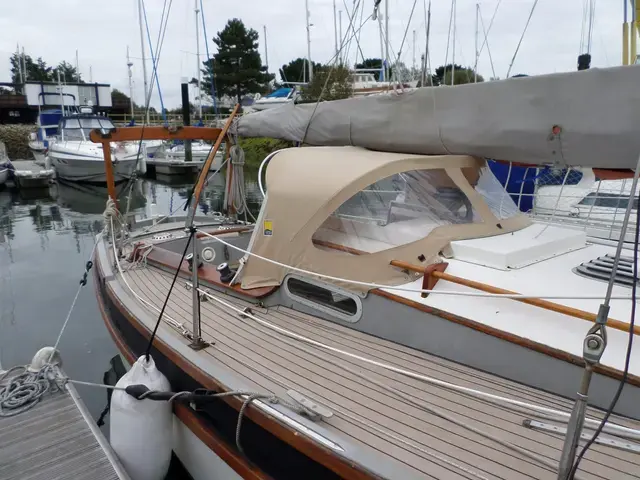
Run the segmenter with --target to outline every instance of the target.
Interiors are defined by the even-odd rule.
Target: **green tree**
[[[326,101],[342,99],[351,97],[353,93],[353,87],[350,70],[346,66],[339,65],[333,68],[329,66],[323,66],[314,71],[313,79],[308,86],[303,89],[302,96],[304,102],[315,102],[321,100]]]
[[[35,62],[30,55],[26,54],[24,55],[15,53],[10,56],[11,83],[20,83],[21,77],[20,72],[25,70],[22,66],[26,67],[26,79],[32,81],[40,81],[47,82],[52,80],[52,68],[48,66],[41,56]],[[23,77],[21,81],[25,80]]]
[[[355,65],[355,69],[361,69],[378,70],[375,72],[373,72],[377,81],[381,81],[382,75],[381,68],[382,70],[382,65],[383,61],[379,58],[368,58],[362,62]],[[389,69],[389,77],[393,78],[392,73],[393,75],[393,69],[391,66]]]
[[[274,74],[268,74],[266,66],[262,65],[258,47],[258,33],[252,29],[247,29],[242,21],[238,19],[230,19],[224,28],[213,40],[218,47],[218,51],[212,60],[203,62],[205,67],[202,71],[203,75],[202,85],[212,85],[212,77],[215,81],[217,96],[228,95],[237,97],[237,102],[241,103],[242,97],[248,93],[263,93],[267,91],[269,82],[274,78]]]
[[[84,83],[81,78],[75,67],[66,61],[62,61],[53,69],[52,76],[53,81],[58,81],[58,72],[60,76],[60,81],[64,83]]]
[[[454,80],[453,85],[470,83],[474,83],[475,79],[475,72],[472,67],[464,67],[457,64],[455,65]],[[453,64],[448,64],[445,66],[440,66],[435,70],[434,79],[434,85],[439,85],[443,84],[447,85],[451,85],[451,76],[453,68]],[[483,82],[484,78],[478,73],[477,78],[477,82]]]
[[[304,58],[298,58],[291,61],[287,64],[282,66],[280,70],[280,76],[282,79],[283,83],[292,82],[302,82],[304,79],[309,80],[308,61]],[[314,72],[322,68],[321,64],[314,62],[312,62]]]

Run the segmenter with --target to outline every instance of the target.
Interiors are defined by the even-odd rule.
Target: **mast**
[[[476,7],[475,30],[475,51],[474,74],[474,83],[477,83],[477,67],[479,58],[478,43],[478,36],[479,14],[479,5],[480,4],[476,3]]]
[[[198,0],[194,0],[195,6],[196,43],[197,72],[198,103],[198,116],[200,120],[202,117],[202,106],[201,83],[200,57],[199,36],[199,21],[198,19],[200,11],[198,7]]]
[[[90,65],[89,68],[89,83],[92,83],[92,65]]]
[[[20,49],[19,44],[17,44],[16,57],[19,79],[21,84],[24,83],[23,78],[22,67],[22,63],[20,53]]]
[[[389,41],[390,43],[389,34],[389,13],[388,15],[389,7],[389,0],[386,0],[385,3],[385,61],[385,81],[390,81],[390,77],[389,73],[390,71],[389,58],[390,58],[389,51]]]
[[[623,28],[623,35],[622,56],[623,54],[622,63],[624,65],[629,65],[629,34],[628,13],[628,9],[627,0],[623,0],[624,9]]]
[[[307,58],[309,74],[308,77],[308,81],[311,82],[313,78],[313,69],[311,61],[311,52],[310,47],[311,43],[310,38],[310,27],[311,25],[309,21],[310,20],[310,16],[308,4],[308,0],[305,0],[306,21],[307,39]]]
[[[134,110],[133,93],[132,72],[131,67],[132,69],[133,64],[130,59],[129,51],[129,47],[127,45],[127,59],[128,75],[129,89],[130,105],[132,120],[134,117]]]
[[[630,53],[630,57],[629,61],[631,65],[636,64],[637,60],[637,34],[638,36],[637,27],[637,10],[638,6],[636,5],[637,0],[632,0],[632,10],[631,14],[632,20],[631,24]]]
[[[335,0],[333,0],[333,10],[334,32],[335,54],[335,55],[337,59],[339,50],[338,49],[338,35],[337,22],[336,9],[336,5]]]
[[[456,30],[457,4],[456,0],[453,0],[453,30],[452,37],[453,35],[452,42],[453,46],[452,51],[452,59],[451,80],[451,85],[454,86],[455,70],[455,60],[456,38]]]
[[[24,49],[24,47],[22,47],[22,60],[23,76],[25,84],[28,78],[26,66],[26,57]]]
[[[146,123],[149,123],[149,112],[146,103],[149,97],[148,92],[149,90],[147,78],[146,60],[145,53],[145,47],[143,25],[143,21],[142,0],[138,0],[139,26],[140,31],[141,53],[141,58],[143,70],[144,99],[144,104],[146,116]]]
[[[60,76],[60,72],[59,69],[57,73],[58,81],[58,87],[60,95],[61,109],[63,117],[64,115],[64,101],[63,88],[61,82]]]
[[[386,74],[384,56],[383,30],[382,24],[382,20],[380,15],[377,16],[379,29],[380,49],[380,57],[381,61],[380,74],[380,81],[386,81]]]
[[[430,31],[431,15],[431,2],[430,0],[427,15],[426,45],[425,50],[425,62],[424,69],[425,75],[429,73],[428,70],[429,48]],[[430,85],[433,86],[433,79],[430,73],[429,75]],[[423,87],[426,82],[426,77],[423,83]]]
[[[267,32],[266,25],[263,26],[264,36],[265,56],[265,65],[268,71],[269,66],[268,57],[267,35]]]
[[[76,76],[76,80],[78,83],[80,82],[79,65],[78,49],[76,49],[75,56],[75,64]]]
[[[339,56],[340,60],[340,63],[342,63],[342,48],[343,44],[342,19],[342,10],[339,10],[339,28],[340,48]]]
[[[412,49],[412,67],[414,74],[416,70],[416,30],[414,29],[412,33],[413,34]]]

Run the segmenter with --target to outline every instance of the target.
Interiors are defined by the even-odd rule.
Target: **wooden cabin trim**
[[[201,281],[214,285],[219,288],[232,290],[242,296],[258,299],[262,298],[274,292],[279,287],[275,286],[260,287],[249,289],[243,289],[239,283],[232,286],[220,280],[220,274],[214,266],[209,264],[204,263],[199,269],[198,276]],[[147,263],[153,266],[168,268],[173,271],[178,267],[181,255],[171,251],[162,248],[156,245],[146,256]],[[190,278],[192,274],[189,270],[187,261],[183,261],[180,266],[180,271],[185,277]],[[221,231],[221,233],[229,233],[229,230],[225,231]]]
[[[244,415],[261,427],[300,452],[344,478],[359,480],[368,480],[377,479],[378,477],[346,458],[340,456],[294,429],[282,424],[253,405],[249,405],[246,409]],[[215,391],[226,391],[230,389],[181,356],[159,338],[155,337],[153,346],[180,369],[205,388]],[[120,301],[107,284],[104,289],[110,299],[127,321],[146,339],[150,338],[151,332],[140,322],[136,319]],[[238,397],[228,396],[221,399],[239,412],[243,403]],[[96,282],[100,281],[98,272],[100,268],[100,261],[96,255]],[[108,314],[105,323],[110,324]],[[96,297],[101,298],[99,290]]]
[[[186,406],[176,402],[173,406],[175,414],[189,430],[193,433],[219,457],[237,473],[245,479],[254,480],[271,480],[271,478],[255,466],[247,462],[246,458],[229,446],[226,442],[215,435],[200,421],[197,415]],[[119,351],[131,365],[138,359],[133,351],[129,348],[124,339],[112,323],[106,311],[98,285],[99,280],[96,272],[94,286],[99,310],[109,333]]]

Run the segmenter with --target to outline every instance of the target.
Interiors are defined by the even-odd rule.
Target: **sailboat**
[[[124,358],[131,363],[146,350],[169,380],[173,392],[207,392],[195,403],[182,403],[175,395],[174,451],[194,478],[541,478],[568,478],[573,467],[577,478],[630,478],[640,467],[640,356],[627,348],[628,337],[639,332],[634,322],[637,251],[588,241],[584,231],[536,223],[521,213],[487,166],[483,157],[542,165],[550,162],[621,169],[636,168],[640,140],[633,128],[640,115],[620,89],[601,91],[602,80],[634,93],[640,69],[629,67],[409,92],[408,96],[376,96],[269,110],[242,117],[232,128],[233,135],[271,136],[315,145],[278,151],[266,158],[265,198],[255,224],[238,220],[245,204],[236,196],[239,170],[227,175],[228,214],[203,217],[195,213],[208,170],[206,163],[195,187],[188,216],[134,223],[126,232],[108,208],[108,234],[99,238],[95,255],[96,297],[106,325]],[[185,127],[179,132],[148,126],[144,138],[191,139],[198,134],[217,141],[206,162],[211,163],[231,125],[233,115],[222,130]],[[577,436],[569,416],[582,378],[587,378],[589,408]],[[579,465],[564,444],[582,445],[598,432]],[[578,266],[593,262],[601,264],[599,276],[575,271]],[[108,150],[109,143],[94,131],[90,137]],[[615,406],[610,400],[623,381],[624,388]],[[109,134],[117,142],[120,128]]]

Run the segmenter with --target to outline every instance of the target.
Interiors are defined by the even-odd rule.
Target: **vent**
[[[580,265],[574,269],[574,272],[579,275],[601,281],[608,282],[612,274],[614,262],[614,256],[606,255]],[[621,256],[620,259],[614,281],[615,284],[630,287],[634,284],[634,279],[637,284],[640,278],[633,276],[633,258]]]

